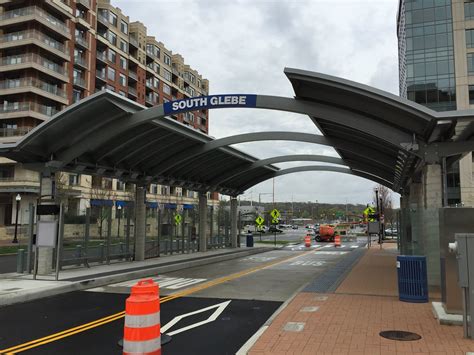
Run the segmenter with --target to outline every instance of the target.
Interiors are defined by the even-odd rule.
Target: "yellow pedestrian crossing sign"
[[[279,211],[277,209],[273,209],[270,213],[270,214],[273,218],[274,220],[279,218],[281,216]]]
[[[273,218],[272,220],[272,224],[278,224],[279,222],[278,218]]]
[[[374,208],[371,206],[366,206],[368,207],[364,210],[363,214],[364,212],[364,215],[374,214],[376,212]]]
[[[255,221],[258,226],[259,226],[263,225],[264,221],[264,219],[260,216],[258,216]]]
[[[174,218],[175,222],[176,226],[177,225],[181,224],[182,220],[182,216],[180,214],[176,214]]]

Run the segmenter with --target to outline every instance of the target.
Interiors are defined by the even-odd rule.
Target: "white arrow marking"
[[[360,246],[356,245],[352,245],[351,248],[357,248]]]
[[[211,322],[216,320],[219,315],[221,314],[231,301],[231,300],[221,303],[192,312],[178,316],[165,325],[166,326],[161,327],[161,333],[165,333],[169,329],[172,327],[182,319],[186,317],[201,313],[207,311],[211,309],[216,308],[213,314],[207,319],[187,326],[168,333],[167,334],[171,336],[200,326]]]

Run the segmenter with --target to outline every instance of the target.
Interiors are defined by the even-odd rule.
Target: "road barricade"
[[[151,279],[141,280],[131,288],[131,295],[126,301],[123,347],[123,355],[136,355],[140,354],[153,355],[161,355],[160,313],[159,286]]]
[[[336,235],[334,238],[334,243],[335,247],[341,247],[341,237],[340,235]]]
[[[310,247],[311,245],[311,237],[308,233],[305,237],[305,247]]]

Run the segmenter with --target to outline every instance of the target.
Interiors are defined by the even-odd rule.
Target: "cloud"
[[[292,97],[294,93],[289,82],[283,73],[284,67],[293,67],[342,77],[397,93],[398,85],[396,22],[397,0],[333,0],[329,1],[311,0],[236,0],[232,1],[210,0],[150,0],[146,1],[112,0],[113,4],[121,8],[131,21],[139,20],[147,26],[149,35],[153,35],[175,53],[182,54],[186,62],[210,80],[210,94],[225,93],[254,93]],[[358,177],[328,172],[306,172],[275,178],[276,200],[289,200],[293,194],[294,201],[318,200],[324,202],[366,203],[371,200],[374,183]],[[210,111],[210,134],[217,138],[241,133],[264,131],[288,131],[320,133],[307,116],[272,111],[241,109],[228,109]],[[288,154],[322,154],[337,155],[332,148],[304,143],[275,141],[243,144],[234,146],[259,158]],[[272,190],[272,181],[268,181],[251,188],[255,192],[267,192]],[[300,165],[313,165],[318,163],[301,161]]]

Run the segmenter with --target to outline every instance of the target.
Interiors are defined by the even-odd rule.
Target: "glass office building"
[[[473,75],[474,84],[474,2],[463,0],[400,0],[397,21],[397,30],[399,50],[399,74],[400,96],[416,102],[436,111],[445,111],[467,109],[474,103],[474,86],[469,84],[469,75]],[[464,204],[468,206],[473,204],[472,169],[472,158],[470,154],[460,162],[451,165],[448,171],[448,205],[454,205]]]

